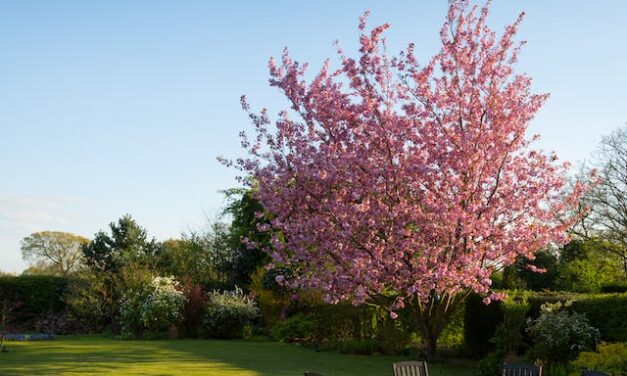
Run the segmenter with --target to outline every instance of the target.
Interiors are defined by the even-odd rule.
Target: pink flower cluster
[[[566,241],[565,230],[573,218],[564,220],[585,187],[578,185],[569,192],[566,182],[567,164],[559,164],[555,155],[547,155],[529,147],[535,136],[526,137],[527,126],[548,96],[531,93],[531,77],[512,71],[521,45],[513,41],[522,16],[499,36],[486,26],[488,7],[469,9],[466,1],[453,1],[441,32],[442,49],[423,66],[418,63],[411,46],[394,58],[386,55],[382,34],[388,25],[383,25],[360,37],[359,59],[352,59],[339,50],[340,67],[332,72],[328,62],[310,83],[303,80],[306,66],[292,60],[286,50],[280,63],[270,60],[271,85],[281,90],[291,104],[273,123],[265,110],[257,115],[243,102],[258,132],[253,142],[244,137],[242,142],[250,156],[236,162],[255,191],[255,196],[273,217],[269,231],[275,236],[268,252],[276,263],[291,265],[301,272],[291,281],[295,286],[320,288],[329,302],[351,299],[357,305],[376,295],[399,296],[393,308],[400,308],[408,298],[428,299],[432,294],[451,295],[470,290],[486,295],[486,303],[501,296],[492,293],[490,275],[495,267],[511,264],[517,256],[532,258],[535,252],[551,243]],[[360,30],[365,30],[365,15],[360,21]]]

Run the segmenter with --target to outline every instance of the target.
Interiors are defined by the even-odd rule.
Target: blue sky
[[[152,1],[0,1],[0,271],[19,271],[26,267],[20,256],[19,240],[31,232],[43,230],[69,231],[89,237],[120,216],[129,212],[159,240],[178,236],[182,231],[202,226],[206,217],[215,218],[225,202],[220,190],[235,186],[234,173],[216,162],[217,155],[240,156],[237,132],[250,128],[246,115],[240,110],[239,97],[245,93],[254,108],[268,107],[273,113],[287,106],[277,92],[267,86],[267,59],[279,55],[287,45],[296,59],[310,62],[313,69],[334,54],[333,41],[339,39],[346,50],[354,51],[357,39],[357,17],[367,9],[372,11],[371,24],[389,22],[392,26],[387,35],[391,53],[399,50],[412,40],[417,46],[417,54],[424,62],[438,47],[438,32],[446,10],[446,1]],[[552,95],[530,128],[543,136],[539,146],[575,163],[589,157],[602,136],[627,122],[627,44],[626,1],[516,1],[494,0],[490,22],[499,31],[523,9],[528,13],[519,36],[529,42],[517,68],[533,76],[535,89]]]

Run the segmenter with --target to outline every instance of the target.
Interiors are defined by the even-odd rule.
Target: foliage
[[[523,335],[527,319],[527,315],[531,307],[527,300],[528,296],[525,292],[514,292],[505,299],[501,305],[503,312],[503,321],[497,325],[495,334],[491,341],[495,344],[496,352],[505,355],[518,353],[523,342]]]
[[[122,327],[122,333],[124,337],[140,336],[147,332],[152,334],[165,332],[169,327],[180,322],[182,316],[181,312],[185,301],[185,297],[179,289],[178,283],[175,279],[168,277],[154,277],[150,282],[129,290],[124,293],[120,307],[120,320]]]
[[[530,260],[524,257],[518,257],[515,263],[505,269],[504,276],[504,287],[511,289],[528,289],[538,291],[549,289],[553,289],[556,280],[558,276],[558,257],[550,250],[545,249],[536,253],[534,259]],[[537,270],[542,270],[542,272],[537,272]]]
[[[623,283],[606,283],[608,284],[603,284],[601,287],[601,292],[604,293],[627,293],[627,284]]]
[[[627,375],[627,343],[623,342],[624,343],[602,343],[597,346],[596,352],[581,352],[577,358],[570,363],[577,371],[590,370],[594,370],[604,372],[614,376],[623,375]]]
[[[82,265],[82,256],[81,247],[90,241],[84,237],[64,232],[44,231],[30,234],[21,241],[21,248],[23,259],[35,264],[37,268],[45,270],[51,274],[66,275],[77,270]]]
[[[580,222],[572,229],[574,233],[586,240],[595,242],[597,247],[608,256],[616,259],[620,265],[623,282],[627,281],[627,239],[625,235],[627,231],[627,223],[625,219],[627,215],[627,181],[625,177],[627,173],[627,128],[620,128],[603,138],[596,154],[596,160],[586,168],[595,172],[595,180],[594,189],[588,191],[581,201],[581,207],[588,209]]]
[[[287,308],[291,301],[291,297],[287,292],[287,287],[279,286],[271,281],[269,276],[273,276],[275,273],[268,274],[265,268],[259,268],[251,277],[250,289],[254,294],[259,306],[262,323],[268,327],[271,327],[281,320],[285,320],[287,315]]]
[[[141,309],[141,320],[146,329],[152,332],[160,332],[164,331],[181,320],[182,316],[181,312],[186,300],[184,294],[180,291],[178,282],[173,277],[155,277],[150,285],[150,293],[144,302]]]
[[[127,263],[136,263],[153,266],[156,261],[159,249],[154,239],[149,240],[145,229],[138,225],[130,215],[126,215],[109,225],[110,234],[100,231],[96,233],[92,241],[82,247],[82,250],[86,265],[94,271],[113,273],[118,273]]]
[[[78,320],[87,331],[98,332],[102,331],[109,322],[111,314],[109,309],[112,305],[111,296],[107,296],[107,289],[105,288],[104,281],[99,274],[87,270],[79,272],[71,281],[63,297],[69,313]]]
[[[501,308],[501,302],[493,302],[488,305],[484,304],[480,295],[473,294],[465,301],[464,318],[464,343],[471,357],[477,359],[481,358],[487,355],[490,351],[494,350],[494,345],[490,340],[496,332],[496,328],[503,319],[503,312]]]
[[[218,222],[212,224],[204,230],[193,231],[183,234],[182,239],[170,239],[160,244],[158,263],[159,272],[164,275],[173,275],[180,279],[187,277],[191,278],[194,283],[200,283],[211,280],[221,280],[225,279],[224,266],[231,258],[231,237],[230,226],[224,223]]]
[[[190,278],[186,278],[183,282],[181,289],[185,298],[185,303],[182,310],[182,322],[185,336],[194,338],[199,335],[199,330],[201,327],[207,301],[207,297],[201,285],[193,283]]]
[[[627,342],[627,325],[625,325],[625,317],[627,317],[627,292],[622,294],[600,295],[595,295],[585,296],[573,302],[573,310],[586,315],[594,327],[598,328],[604,341],[612,341]]]
[[[569,312],[565,310],[558,310],[562,308],[561,303],[543,305],[543,311],[539,318],[530,321],[527,330],[534,342],[528,356],[545,361],[549,364],[564,363],[575,358],[582,351],[593,349],[600,338],[600,333],[596,328],[592,327],[585,316],[576,312]],[[571,304],[566,303],[566,307]]]
[[[559,275],[556,282],[556,288],[561,290],[579,292],[598,292],[602,290],[604,284],[617,284],[622,283],[623,279],[622,272],[622,267],[616,257],[604,251],[602,246],[603,242],[599,239],[578,239],[570,242],[563,247],[560,256]]]
[[[315,324],[305,315],[297,315],[277,323],[272,330],[273,339],[284,342],[311,342],[315,338],[316,330]]]
[[[259,315],[259,310],[253,299],[243,293],[239,287],[234,290],[222,292],[214,291],[209,294],[208,302],[205,317],[203,322],[206,335],[212,338],[220,338],[224,339],[237,338],[241,338],[244,327]]]
[[[501,376],[501,369],[503,362],[503,353],[500,351],[491,351],[483,358],[477,363],[477,372],[479,376]]]
[[[21,304],[14,312],[14,316],[21,321],[34,319],[42,314],[60,312],[65,309],[65,303],[62,297],[67,289],[70,280],[66,277],[45,275],[33,275],[11,276],[0,276],[0,301],[6,301]]]
[[[224,215],[229,215],[232,219],[230,230],[229,248],[233,254],[222,264],[222,271],[227,274],[228,279],[241,286],[248,286],[251,281],[251,277],[258,268],[268,263],[269,257],[260,249],[269,244],[270,234],[259,231],[258,226],[268,224],[268,219],[263,213],[264,209],[260,202],[254,197],[252,190],[232,189],[225,192],[229,203],[224,211]]]
[[[513,39],[523,16],[507,28],[500,38],[487,27],[488,7],[467,9],[468,1],[452,1],[441,35],[442,48],[426,65],[418,65],[413,45],[394,59],[387,55],[382,36],[387,24],[365,33],[366,16],[361,18],[360,55],[353,59],[340,52],[341,67],[333,72],[326,63],[310,84],[305,81],[305,66],[293,61],[286,50],[280,64],[270,60],[271,83],[287,97],[292,110],[281,112],[274,126],[267,112],[254,113],[244,99],[243,104],[258,131],[253,142],[244,135],[241,143],[250,155],[235,164],[243,172],[242,181],[254,189],[254,196],[271,216],[270,224],[259,227],[272,237],[272,247],[265,249],[276,263],[304,271],[293,278],[294,286],[321,288],[328,302],[351,300],[356,304],[373,301],[391,310],[393,316],[406,305],[414,306],[423,341],[432,352],[451,312],[462,298],[460,291],[470,290],[493,298],[490,277],[495,265],[510,265],[519,255],[531,260],[537,251],[553,242],[565,242],[565,231],[574,219],[568,215],[585,187],[578,183],[571,193],[567,185],[566,164],[556,163],[557,157],[534,150],[525,134],[528,124],[548,96],[532,94],[530,77],[513,73],[519,49]],[[248,245],[259,247],[253,240]]]

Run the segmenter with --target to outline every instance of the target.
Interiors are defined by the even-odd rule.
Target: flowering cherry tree
[[[581,184],[568,190],[566,176],[567,164],[530,147],[536,136],[525,137],[527,126],[549,95],[531,93],[531,77],[512,71],[522,44],[513,41],[523,14],[499,36],[487,27],[488,6],[470,8],[466,1],[452,1],[441,32],[441,50],[424,65],[418,64],[412,43],[396,57],[388,56],[382,34],[389,26],[385,24],[366,32],[366,13],[360,20],[360,46],[358,59],[350,58],[338,47],[340,67],[332,71],[329,61],[309,83],[304,78],[307,65],[293,61],[286,50],[280,63],[270,60],[270,84],[283,92],[291,106],[272,121],[265,110],[254,114],[245,100],[241,101],[258,131],[254,140],[241,135],[249,156],[236,162],[255,191],[255,196],[274,219],[260,230],[273,233],[272,247],[266,250],[277,264],[287,265],[298,271],[290,281],[294,286],[321,289],[329,303],[350,300],[355,304],[367,302],[385,305],[394,319],[403,307],[413,315],[430,354],[453,308],[471,291],[484,295],[486,304],[500,296],[491,291],[491,274],[496,267],[510,265],[519,255],[533,260],[535,252],[550,243],[566,241],[565,232],[572,220],[564,220],[582,192]]]

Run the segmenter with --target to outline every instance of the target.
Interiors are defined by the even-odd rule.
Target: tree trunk
[[[420,335],[424,353],[428,359],[433,359],[436,353],[437,347],[437,342],[451,315],[460,302],[462,302],[468,294],[464,293],[457,294],[453,296],[446,295],[442,296],[432,293],[428,301],[424,302],[417,299],[414,301],[411,307],[417,326]]]

